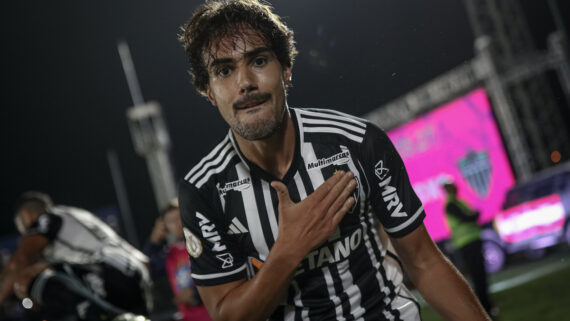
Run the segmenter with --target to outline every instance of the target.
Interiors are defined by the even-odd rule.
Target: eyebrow
[[[247,52],[243,53],[244,59],[248,60],[258,55],[258,54],[270,51],[270,49],[266,47],[259,47]],[[209,70],[216,66],[222,64],[234,62],[236,60],[233,58],[215,58],[209,66]]]

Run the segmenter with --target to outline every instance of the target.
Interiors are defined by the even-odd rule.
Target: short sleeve
[[[179,200],[180,210],[187,251],[189,255],[192,268],[192,277],[196,285],[201,286],[217,285],[247,278],[246,261],[237,244],[223,229],[224,224],[220,219],[221,215],[217,215],[213,208],[213,200],[208,201],[203,192],[199,190],[194,186],[184,180],[179,183]]]
[[[361,146],[364,160],[363,166],[370,185],[370,196],[372,208],[388,234],[393,237],[400,237],[409,234],[423,222],[425,215],[421,202],[411,186],[403,161],[385,132],[373,124],[368,123],[364,141]]]
[[[62,224],[62,218],[54,214],[48,213],[44,213],[39,216],[36,222],[35,222],[27,229],[26,234],[29,235],[42,235],[48,238],[50,241],[56,238],[61,228]]]

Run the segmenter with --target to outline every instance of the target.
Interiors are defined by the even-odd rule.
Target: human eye
[[[231,68],[228,66],[221,66],[217,68],[215,72],[217,76],[224,77],[228,77],[231,72]]]
[[[264,56],[258,56],[253,59],[253,65],[257,67],[261,67],[265,65],[266,64],[268,59]]]

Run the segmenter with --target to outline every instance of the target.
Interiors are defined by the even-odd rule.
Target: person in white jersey
[[[22,194],[15,204],[15,223],[22,237],[18,247],[0,274],[0,303],[13,293],[21,300],[24,306],[33,307],[34,314],[43,319],[61,320],[70,316],[75,316],[81,320],[128,320],[149,313],[151,299],[149,295],[150,280],[147,265],[148,261],[147,257],[120,237],[106,224],[86,210],[70,206],[54,205],[48,194],[31,191]]]

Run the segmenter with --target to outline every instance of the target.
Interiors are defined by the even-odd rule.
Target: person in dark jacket
[[[479,215],[478,211],[474,210],[464,201],[457,197],[458,187],[452,179],[448,178],[442,181],[442,186],[446,193],[445,210],[445,217],[452,234],[451,239],[454,247],[461,257],[472,279],[475,292],[482,305],[490,315],[496,314],[496,310],[492,305],[489,298],[487,276],[484,263],[484,258],[482,252],[482,243],[480,237],[480,228],[477,222]]]

